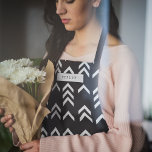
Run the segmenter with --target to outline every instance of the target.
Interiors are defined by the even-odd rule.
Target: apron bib
[[[55,66],[54,81],[49,100],[46,106],[52,112],[47,116],[45,117],[42,124],[41,133],[41,137],[54,136],[62,136],[79,134],[81,136],[90,136],[96,133],[101,132],[108,132],[108,127],[104,118],[102,111],[101,102],[99,101],[98,88],[98,78],[99,74],[100,62],[102,52],[106,36],[106,33],[103,31],[100,38],[95,58],[94,63],[90,63],[77,61],[59,60]]]

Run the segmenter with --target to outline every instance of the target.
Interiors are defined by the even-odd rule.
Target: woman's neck
[[[83,45],[87,44],[85,45],[92,43],[98,43],[98,40],[100,36],[101,32],[102,29],[100,24],[97,20],[96,18],[92,18],[88,24],[80,30],[75,31],[75,35],[73,41],[75,43],[79,45]]]

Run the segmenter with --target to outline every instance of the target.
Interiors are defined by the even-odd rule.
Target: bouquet
[[[12,60],[6,60],[2,62],[0,62],[0,76],[1,76],[8,80],[14,84],[17,85],[22,88],[28,93],[33,96],[33,97],[39,101],[40,101],[39,94],[38,95],[38,90],[39,84],[44,83],[45,81],[46,72],[41,70],[41,71],[37,68],[39,64],[39,59],[35,59],[31,60],[28,58],[24,58],[22,59],[16,60],[10,59]]]
[[[48,100],[54,77],[54,69],[52,61],[48,61],[47,65],[44,71],[38,69],[37,62],[37,60],[32,60],[24,58],[17,60],[13,60],[13,59],[0,62],[0,108],[4,108],[5,110],[5,114],[13,114],[16,121],[13,126],[15,129],[17,136],[18,134],[19,139],[22,144],[28,142],[29,142],[36,138],[40,138],[40,132],[41,124],[45,116],[51,112],[45,107]]]

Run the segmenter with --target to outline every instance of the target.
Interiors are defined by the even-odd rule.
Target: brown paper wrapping
[[[5,110],[5,115],[9,114],[13,114],[16,121],[13,125],[14,128],[18,136],[20,141],[22,144],[28,142],[32,141],[33,138],[40,138],[40,132],[41,124],[45,116],[51,112],[45,107],[49,97],[54,78],[54,67],[52,62],[48,61],[45,71],[46,71],[46,78],[45,83],[41,84],[39,90],[42,96],[42,99],[40,103],[37,101],[29,94],[22,89],[15,85],[9,81],[1,77],[0,78],[0,108],[4,108]]]

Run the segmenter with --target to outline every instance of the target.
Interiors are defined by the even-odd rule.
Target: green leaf
[[[29,60],[33,61],[33,66],[39,67],[42,60],[41,58],[37,58],[35,59],[31,59]]]
[[[0,123],[0,152],[9,152],[7,151],[11,148],[9,147],[12,147],[13,143],[12,145],[12,139],[11,134],[8,129],[4,127],[2,123]]]

